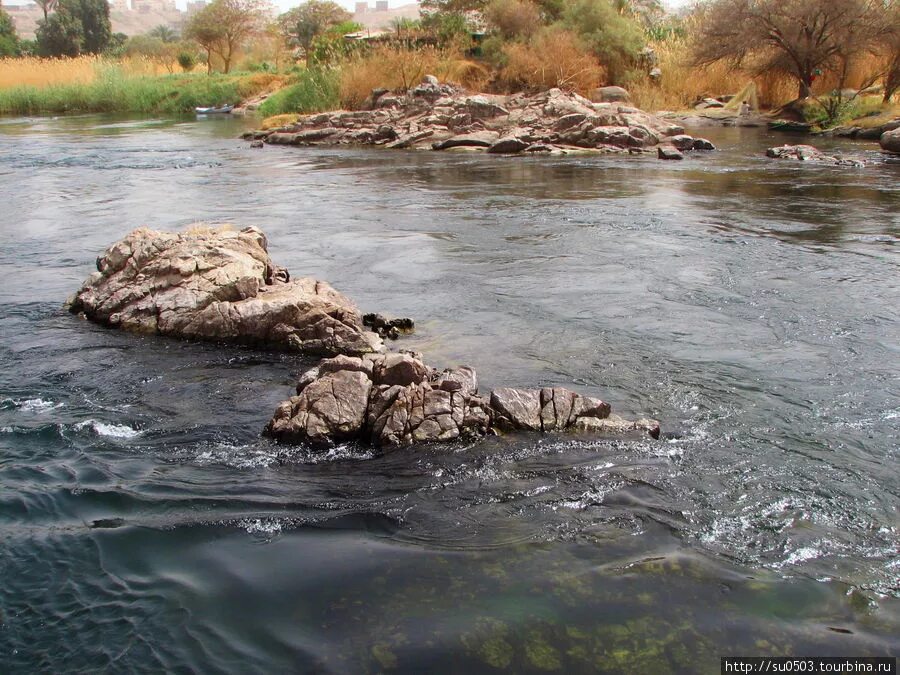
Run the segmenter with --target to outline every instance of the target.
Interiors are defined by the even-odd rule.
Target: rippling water
[[[719,656],[740,654],[895,655],[900,651],[898,301],[900,297],[900,166],[876,164],[863,170],[768,162],[759,151],[785,139],[754,130],[713,130],[720,152],[673,164],[638,158],[499,158],[480,155],[267,148],[255,151],[236,139],[240,120],[166,121],[79,117],[0,120],[0,570],[0,669],[9,672],[97,670],[404,672],[514,671],[519,672],[717,672]],[[366,447],[341,446],[324,456],[267,443],[258,433],[308,361],[296,356],[122,334],[78,320],[62,308],[105,246],[140,224],[176,229],[199,219],[264,227],[273,257],[293,273],[325,277],[366,309],[416,317],[418,333],[402,341],[440,367],[463,362],[478,368],[483,387],[563,385],[606,398],[621,413],[657,416],[665,432],[661,442],[513,436],[472,445],[413,448],[378,457]],[[877,156],[874,144],[837,145],[835,149]]]

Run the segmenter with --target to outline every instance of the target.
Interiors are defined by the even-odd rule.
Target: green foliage
[[[19,87],[0,90],[0,114],[93,113],[122,112],[148,114],[175,114],[192,112],[195,107],[221,102],[235,103],[259,93],[270,83],[266,80],[258,81],[251,76],[203,75],[128,76],[116,65],[101,66],[96,79],[89,84],[56,85],[45,87]]]
[[[222,60],[224,72],[228,73],[231,67],[232,59],[244,40],[262,25],[264,18],[264,4],[262,0],[215,0],[191,17],[183,33],[187,39],[196,41],[206,53],[207,73],[212,71],[212,55],[216,55]]]
[[[458,12],[440,12],[426,13],[421,20],[423,30],[433,36],[440,47],[467,46],[470,41],[471,28],[465,15]]]
[[[117,32],[111,35],[110,41],[104,53],[105,56],[115,58],[119,58],[125,54],[125,46],[128,41],[128,37],[125,33]]]
[[[73,57],[83,53],[94,54],[103,53],[109,45],[112,38],[111,25],[109,15],[109,6],[106,0],[60,0],[57,6],[57,10],[46,19],[39,21],[36,33],[39,53],[45,56],[56,57]]]
[[[307,113],[333,110],[339,106],[340,96],[340,82],[338,73],[330,69],[317,68],[301,71],[298,83],[285,87],[268,98],[260,107],[259,112],[261,116],[266,117],[289,113]]]
[[[280,15],[279,22],[282,32],[289,41],[303,50],[308,67],[313,61],[313,46],[316,38],[324,34],[330,28],[351,20],[352,15],[336,3],[329,0],[310,0]]]
[[[341,60],[346,58],[363,46],[359,41],[344,39],[344,35],[361,31],[364,27],[360,24],[350,21],[345,21],[331,27],[312,41],[310,63],[319,66],[334,64]]]
[[[176,58],[179,65],[185,73],[193,70],[197,62],[195,55],[187,51],[182,51],[178,53]]]
[[[75,57],[81,53],[84,36],[81,22],[68,12],[60,10],[44,20],[39,21],[36,31],[36,39],[38,47],[38,52],[41,56],[54,57]]]
[[[571,30],[581,36],[585,43],[606,69],[609,81],[613,83],[623,80],[628,70],[635,65],[644,42],[641,29],[635,20],[616,11],[608,0],[575,0],[564,9],[563,22]]]
[[[0,6],[0,57],[9,56],[16,56],[19,52],[19,46],[15,28],[10,16]]]
[[[179,35],[175,30],[165,25],[158,25],[147,33],[148,36],[156,38],[165,43],[176,43],[179,39]]]

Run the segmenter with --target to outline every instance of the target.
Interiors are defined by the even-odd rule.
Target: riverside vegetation
[[[794,101],[789,112],[824,129],[855,117],[893,119],[898,112],[892,98],[900,85],[900,15],[897,0],[798,0],[787,3],[771,1],[711,0],[679,15],[666,12],[657,0],[427,0],[420,21],[397,20],[390,32],[367,39],[346,39],[360,28],[346,11],[329,0],[310,0],[279,16],[261,0],[216,0],[192,17],[180,35],[163,25],[146,35],[130,37],[111,33],[107,4],[100,0],[61,0],[40,24],[35,41],[19,40],[7,15],[0,13],[0,82],[0,112],[10,114],[42,112],[107,111],[173,113],[199,105],[245,99],[282,87],[261,109],[264,116],[359,108],[373,89],[408,90],[427,73],[470,90],[504,94],[557,88],[586,95],[603,84],[627,87],[634,105],[647,110],[684,110],[706,97],[733,93],[740,88],[755,107],[777,108]],[[28,55],[57,58],[40,62],[43,69],[62,72],[88,54],[94,75],[65,85],[29,81],[25,74],[36,67]],[[262,82],[253,72],[278,73],[280,78]],[[191,72],[202,63],[211,81]],[[134,72],[135,60],[154,72]]]

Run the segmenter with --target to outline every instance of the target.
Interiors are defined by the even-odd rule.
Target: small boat
[[[768,124],[768,128],[773,131],[798,132],[805,133],[810,131],[813,125],[809,123],[786,120],[779,119],[779,120],[770,121]]]
[[[218,107],[196,107],[195,110],[196,114],[206,115],[207,114],[228,114],[232,112],[235,106],[229,104]]]

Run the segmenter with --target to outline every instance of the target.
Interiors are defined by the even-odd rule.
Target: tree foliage
[[[44,20],[48,18],[49,13],[56,9],[58,3],[57,0],[34,0],[37,5],[43,10]]]
[[[639,53],[644,44],[643,34],[637,22],[625,12],[620,12],[607,0],[574,0],[565,6],[563,13],[563,24],[575,33],[579,35],[606,70],[609,82],[620,82],[627,71],[637,63]]]
[[[0,57],[9,56],[14,56],[18,53],[19,47],[18,38],[11,17],[0,6]]]
[[[262,28],[267,8],[266,4],[261,0],[212,0],[214,1],[192,16],[183,32],[186,38],[195,40],[206,53],[207,71],[211,72],[211,60],[213,54],[222,59],[224,73],[228,73],[235,55],[242,43],[252,34]]]
[[[164,43],[176,43],[179,39],[179,33],[167,25],[161,24],[155,27],[147,33],[148,36],[157,38]]]
[[[286,12],[278,18],[284,34],[288,40],[303,51],[308,67],[311,63],[313,55],[313,44],[317,37],[323,34],[331,27],[352,20],[352,15],[336,3],[329,0],[308,0],[308,1]]]
[[[748,65],[758,72],[775,70],[788,74],[798,81],[800,98],[810,97],[815,77],[827,71],[838,72],[845,68],[848,62],[861,54],[876,48],[890,30],[888,17],[895,0],[715,0],[702,12],[694,53],[695,64],[703,65],[725,60],[735,66]]]
[[[53,57],[76,56],[82,53],[99,54],[106,50],[110,43],[112,35],[108,4],[106,0],[59,0],[55,12],[39,22],[36,34],[39,52],[43,55]]]

